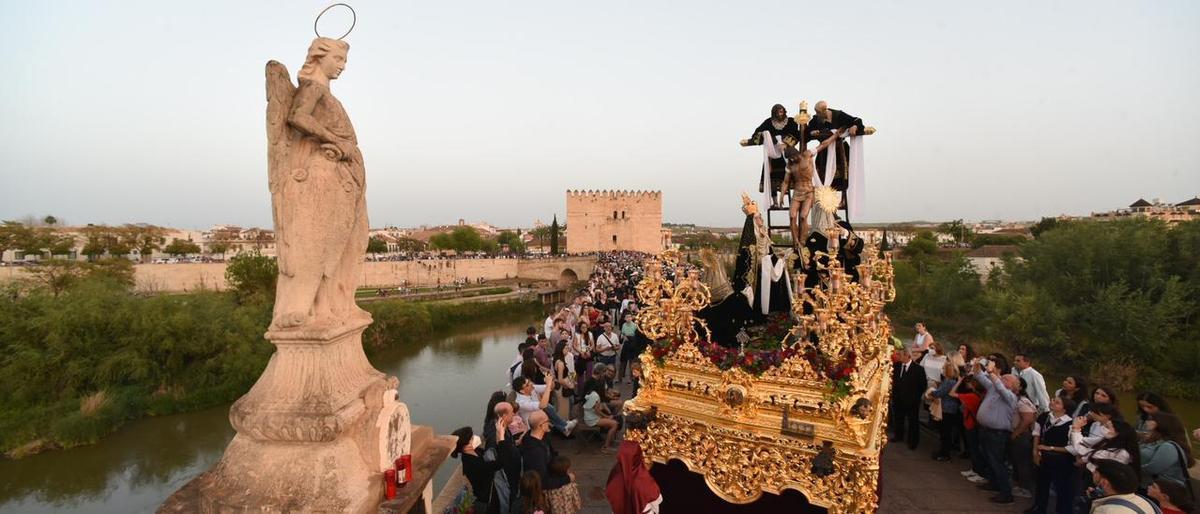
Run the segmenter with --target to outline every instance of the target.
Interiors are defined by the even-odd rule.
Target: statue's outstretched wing
[[[291,242],[288,236],[286,222],[281,223],[282,200],[278,198],[284,181],[288,176],[290,163],[290,151],[297,136],[288,123],[288,117],[291,110],[296,89],[285,66],[277,61],[269,61],[266,66],[268,169],[269,189],[272,194],[272,208],[279,267],[281,273],[291,276],[291,271],[288,260],[290,253],[286,248]]]

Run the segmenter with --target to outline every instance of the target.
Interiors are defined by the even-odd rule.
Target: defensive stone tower
[[[631,250],[653,253],[661,252],[669,242],[669,236],[665,235],[662,228],[662,195],[660,191],[580,191],[568,190],[566,194],[567,216],[567,253],[582,253],[598,251]]]

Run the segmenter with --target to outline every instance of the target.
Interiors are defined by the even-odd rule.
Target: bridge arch
[[[561,287],[566,287],[572,285],[580,280],[578,274],[571,268],[568,267],[563,269],[559,275],[558,284]]]

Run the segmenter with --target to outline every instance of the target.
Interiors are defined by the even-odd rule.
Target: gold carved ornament
[[[800,490],[812,503],[835,513],[873,511],[877,503],[879,451],[884,443],[884,410],[890,394],[889,354],[890,326],[882,307],[894,298],[894,278],[888,258],[877,258],[873,245],[864,249],[859,282],[853,282],[835,258],[822,271],[822,287],[805,289],[803,276],[798,277],[793,300],[795,326],[780,346],[788,357],[756,376],[737,366],[721,371],[700,348],[709,344],[707,327],[694,316],[709,303],[709,294],[696,273],[678,268],[679,254],[671,252],[646,264],[647,273],[636,289],[646,308],[638,315],[639,326],[652,340],[670,343],[642,356],[644,379],[639,396],[627,404],[627,411],[658,412],[645,430],[629,429],[628,438],[641,444],[648,463],[680,459],[690,470],[703,475],[711,491],[731,503],[751,503],[764,492],[781,493],[786,489]],[[841,362],[853,354],[854,369],[849,375],[848,394],[831,400],[829,393],[833,381],[800,354],[806,351],[820,352],[826,361]],[[674,270],[674,282],[665,276],[664,270]],[[817,344],[809,343],[808,335],[816,335]],[[805,314],[804,301],[814,308]]]
[[[699,271],[695,269],[685,269],[679,265],[679,251],[669,250],[661,255],[659,260],[651,260],[646,263],[646,274],[636,287],[640,301],[645,306],[636,317],[639,328],[653,341],[667,340],[694,343],[701,340],[706,341],[711,338],[707,325],[703,320],[696,317],[694,313],[709,305],[711,294],[709,288],[699,279]],[[665,268],[671,270],[675,277],[674,283],[664,276]]]

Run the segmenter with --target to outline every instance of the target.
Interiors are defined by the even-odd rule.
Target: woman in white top
[[[927,351],[930,343],[934,342],[934,338],[928,331],[924,323],[918,322],[914,327],[916,331],[916,335],[912,344],[909,350]]]
[[[584,391],[583,416],[584,423],[590,427],[596,427],[602,430],[606,430],[606,437],[601,452],[606,453],[613,453],[612,444],[619,426],[619,424],[606,404],[600,397],[599,381],[593,379],[586,382]]]
[[[1075,420],[1070,431],[1068,451],[1085,462],[1089,471],[1095,471],[1094,459],[1110,459],[1129,465],[1136,470],[1140,470],[1140,451],[1138,445],[1136,432],[1132,426],[1121,420],[1110,420],[1106,425],[1106,433],[1103,439],[1091,446],[1084,444],[1082,431],[1083,427],[1089,423],[1086,417],[1080,417]]]
[[[940,344],[934,341],[930,340],[928,346],[928,352],[925,354],[920,363],[924,369],[929,387],[935,387],[942,379],[942,370],[947,361],[947,357],[944,352]]]

